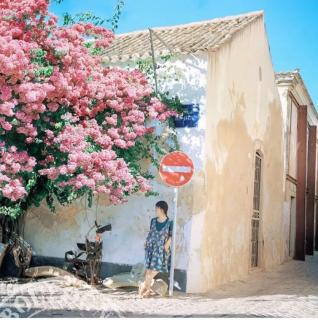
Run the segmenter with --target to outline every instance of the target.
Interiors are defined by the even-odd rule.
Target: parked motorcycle
[[[31,261],[32,253],[32,249],[30,245],[26,242],[20,234],[20,228],[18,219],[14,219],[9,216],[0,215],[0,275],[3,276],[16,277],[20,277],[23,273],[25,269],[29,267]]]
[[[92,285],[101,283],[100,273],[101,269],[102,251],[102,234],[107,231],[111,231],[111,223],[103,226],[99,226],[95,220],[95,223],[89,230],[86,235],[85,239],[85,243],[77,243],[77,246],[80,251],[78,252],[72,250],[65,252],[65,260],[69,265],[67,270],[73,273],[86,281]],[[89,241],[88,237],[90,232],[95,228],[95,241]]]

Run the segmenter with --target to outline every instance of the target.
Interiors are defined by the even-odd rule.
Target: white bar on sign
[[[163,171],[166,172],[170,172],[187,173],[191,173],[191,167],[187,166],[183,166],[163,165]]]

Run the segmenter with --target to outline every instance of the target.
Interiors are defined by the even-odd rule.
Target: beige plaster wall
[[[284,186],[285,193],[284,196],[283,217],[282,228],[284,260],[292,259],[294,251],[295,241],[295,234],[296,224],[295,217],[296,213],[295,209],[296,201],[296,185],[291,181],[287,179],[287,174],[292,178],[297,179],[296,168],[297,170],[297,111],[298,113],[297,106],[292,98],[291,98],[289,85],[281,84],[278,87],[284,118],[284,146],[285,160],[284,164],[286,176]],[[291,197],[294,198],[293,207]]]
[[[284,188],[283,115],[275,80],[263,20],[258,20],[236,35],[232,41],[224,45],[216,52],[209,55],[207,91],[206,130],[205,146],[207,153],[205,161],[207,192],[205,196],[207,208],[202,222],[200,251],[198,255],[199,263],[191,260],[188,270],[188,292],[205,291],[228,281],[239,279],[248,274],[250,262],[251,221],[253,200],[254,158],[256,150],[261,150],[263,157],[263,164],[261,194],[261,265],[265,270],[282,262],[284,254],[282,231],[282,223]]]
[[[284,147],[285,159],[284,163],[285,167],[285,172],[295,179],[296,179],[297,155],[297,106],[293,100],[290,95],[290,91],[288,85],[279,85],[278,88],[283,113],[284,129]]]

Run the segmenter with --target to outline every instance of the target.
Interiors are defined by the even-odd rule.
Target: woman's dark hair
[[[162,209],[164,212],[167,217],[168,205],[168,204],[164,201],[158,201],[155,206]]]

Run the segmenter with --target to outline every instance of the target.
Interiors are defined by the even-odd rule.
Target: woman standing
[[[167,215],[168,207],[167,203],[164,201],[160,201],[155,204],[156,212],[156,218],[151,218],[150,229],[145,242],[145,268],[146,268],[144,281],[139,288],[139,297],[145,297],[149,296],[151,283],[154,277],[160,272],[170,272],[171,256],[171,251],[170,246],[171,246],[173,222]]]

